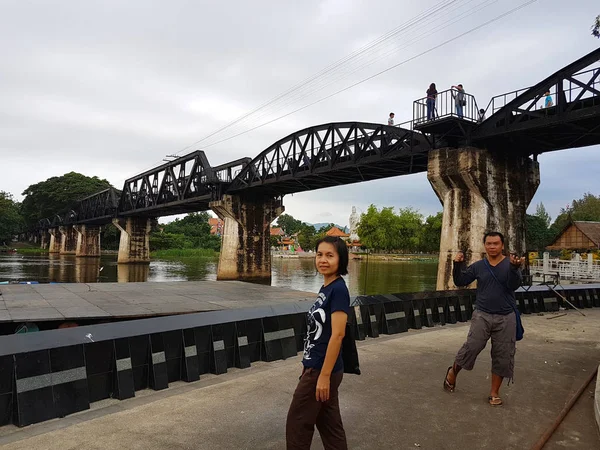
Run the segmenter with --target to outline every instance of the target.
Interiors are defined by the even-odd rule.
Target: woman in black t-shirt
[[[431,83],[430,88],[426,91],[427,97],[426,103],[427,109],[427,120],[431,120],[435,118],[435,105],[438,92],[436,89],[435,83]]]
[[[310,449],[315,425],[319,431],[325,450],[343,450],[348,448],[339,408],[338,389],[343,377],[343,363],[340,349],[345,333],[347,319],[350,309],[349,293],[342,275],[346,275],[349,256],[346,243],[338,237],[327,236],[317,242],[315,265],[324,278],[324,282],[319,292],[317,299],[308,312],[308,326],[303,358],[303,371],[293,397],[287,417],[286,430],[287,450]]]

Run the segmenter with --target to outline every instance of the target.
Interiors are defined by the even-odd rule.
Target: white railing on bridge
[[[593,261],[592,255],[588,254],[587,260],[576,259],[570,260],[550,259],[546,252],[543,259],[538,259],[534,260],[529,269],[533,275],[558,275],[561,280],[572,280],[596,282],[600,282],[600,261]]]

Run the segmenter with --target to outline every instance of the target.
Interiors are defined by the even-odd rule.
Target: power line
[[[446,8],[460,0],[444,0],[428,10],[421,13],[407,22],[381,36],[368,44],[323,69],[319,72],[309,77],[246,114],[239,117],[230,123],[224,126],[184,148],[177,153],[184,151],[211,137],[249,117],[253,114],[276,102],[278,100],[317,80],[324,75],[331,72],[356,57],[365,53],[380,43],[388,39],[415,24],[423,17],[428,17],[439,12],[442,8]]]
[[[484,23],[458,35],[403,61],[348,86],[333,93],[276,118],[234,135],[202,147],[202,150],[227,141],[275,122],[303,110],[348,90],[385,73],[409,62],[419,57],[431,52],[484,27],[526,7],[538,0],[530,0]]]
[[[339,81],[388,56],[396,52],[409,47],[412,43],[417,42],[446,28],[478,12],[494,3],[498,2],[498,0],[486,0],[470,10],[459,15],[441,26],[432,32],[428,32],[422,33],[406,43],[400,48],[394,48],[384,53],[377,56],[371,61],[365,61],[362,65],[344,73],[339,74],[336,78],[326,82],[326,84],[316,87],[310,91],[303,94],[299,97],[293,98],[282,104],[273,111],[266,112],[260,115],[252,121],[256,123],[263,117],[271,113],[275,113],[283,109],[289,105],[310,96],[315,93],[320,91]],[[211,143],[207,143],[204,148],[211,146]],[[237,126],[239,123],[235,123]],[[230,126],[235,124],[230,124]]]
[[[424,19],[428,20],[434,17],[453,5],[455,5],[454,11],[460,6],[455,6],[466,0],[443,0],[443,1],[426,10],[394,29],[386,33],[378,38],[323,69],[318,73],[307,78],[301,82],[255,109],[239,117],[230,123],[220,128],[199,140],[187,146],[175,153],[177,155],[233,126],[238,126],[251,119],[255,123],[263,116],[255,117],[256,112],[267,109],[271,105],[305,87],[309,87],[316,82],[332,73],[350,63],[357,58],[361,58],[365,54],[369,55],[371,49],[401,33],[402,32],[418,25],[422,28],[423,26],[420,22]],[[290,100],[286,98],[287,104],[290,104]],[[281,111],[280,107],[273,112]],[[304,94],[299,100],[306,97]],[[152,164],[148,169],[155,167]],[[474,0],[468,0],[468,4]]]

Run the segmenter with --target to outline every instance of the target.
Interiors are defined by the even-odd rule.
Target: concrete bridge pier
[[[224,222],[223,234],[217,276],[217,280],[237,280],[271,285],[270,225],[284,210],[281,200],[272,198],[247,199],[234,195],[226,195],[219,201],[210,202],[210,207]]]
[[[48,229],[50,235],[49,248],[48,246],[49,253],[60,253],[62,245],[62,235],[57,227]]]
[[[40,243],[40,247],[43,249],[48,249],[50,241],[50,236],[51,236],[48,231],[44,230],[42,230],[41,233]]]
[[[61,236],[61,243],[60,254],[75,254],[77,245],[77,233],[72,226],[60,226],[59,229]]]
[[[486,150],[470,147],[456,149],[452,148],[437,149],[429,151],[428,170],[428,179],[444,207],[440,249],[440,259],[437,280],[437,290],[456,289],[452,280],[452,261],[459,249],[465,252],[466,263],[470,264],[482,258],[485,252],[482,239],[486,231],[500,231],[506,236],[505,247],[507,252],[512,251],[524,254],[526,250],[525,235],[525,220],[526,210],[540,183],[539,164],[527,157],[506,153],[490,152]]]
[[[129,217],[123,220],[113,219],[113,223],[120,231],[120,242],[118,256],[118,263],[128,264],[131,263],[143,263],[148,264],[150,261],[150,252],[149,239],[151,228],[151,219],[146,217]]]
[[[97,257],[101,256],[100,239],[100,233],[101,229],[99,226],[79,225],[74,225],[75,232],[77,233],[76,252],[76,257]]]

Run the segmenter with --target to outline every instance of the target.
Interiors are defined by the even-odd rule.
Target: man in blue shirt
[[[472,316],[470,330],[466,341],[457,354],[454,364],[448,368],[444,383],[444,389],[450,392],[454,392],[457,376],[461,369],[472,370],[478,355],[485,347],[490,337],[492,342],[492,372],[491,389],[488,401],[491,406],[498,406],[503,403],[498,393],[504,378],[513,378],[516,337],[516,319],[513,307],[517,304],[513,292],[520,286],[522,278],[520,268],[525,259],[512,254],[508,258],[503,254],[504,246],[504,236],[498,232],[488,232],[484,237],[486,257],[465,268],[464,253],[460,252],[454,259],[453,272],[453,279],[456,286],[466,286],[477,280],[476,308]]]

